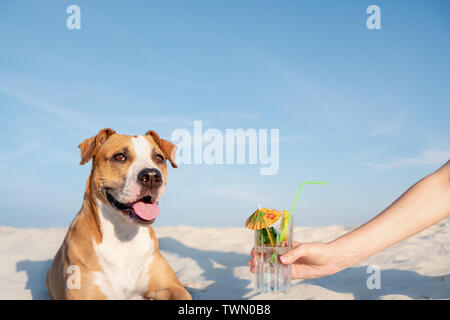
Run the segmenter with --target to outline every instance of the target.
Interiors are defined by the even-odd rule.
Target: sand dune
[[[248,268],[247,264],[252,243],[252,232],[241,228],[200,228],[188,226],[164,227],[155,227],[163,253],[183,283],[186,284],[194,299],[450,299],[450,218],[415,236],[380,253],[353,267],[332,276],[319,279],[294,281],[291,291],[287,294],[273,295],[263,295],[254,291],[254,279]],[[4,226],[0,228],[0,299],[49,299],[44,283],[45,275],[55,253],[62,241],[66,230],[62,228],[42,229],[21,229]],[[300,241],[325,241],[335,238],[351,229],[337,226],[328,227],[295,227],[296,239]],[[368,265],[378,265],[381,269],[381,288],[369,290],[366,285]]]

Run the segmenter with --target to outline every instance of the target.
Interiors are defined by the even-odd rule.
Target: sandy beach
[[[254,291],[254,275],[250,273],[247,265],[252,244],[252,232],[242,228],[200,228],[188,226],[155,227],[162,251],[183,284],[187,286],[194,299],[450,299],[450,219],[446,219],[419,234],[372,257],[353,267],[331,276],[319,279],[294,281],[290,293],[277,295],[262,295]],[[54,255],[63,240],[66,229],[62,228],[38,229],[22,229],[5,226],[0,226],[0,299],[49,299],[44,283],[45,276]],[[328,241],[352,229],[338,226],[326,227],[295,227],[295,240],[306,242],[313,241]],[[369,290],[366,284],[367,278],[372,275],[366,272],[369,265],[377,265],[381,270],[381,288]]]

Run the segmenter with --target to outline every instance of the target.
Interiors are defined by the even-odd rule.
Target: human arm
[[[336,273],[357,263],[423,230],[450,215],[450,160],[444,166],[415,184],[411,187],[388,207],[375,217],[366,223],[352,231],[328,243],[295,243],[293,248],[279,259],[284,264],[293,264],[292,273],[293,278],[317,278]],[[253,261],[249,261],[250,269],[254,269]]]

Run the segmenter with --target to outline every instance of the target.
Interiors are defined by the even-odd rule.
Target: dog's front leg
[[[192,298],[188,291],[182,286],[173,270],[171,268],[159,251],[154,256],[149,268],[149,273],[150,277],[147,291],[143,298],[149,299],[166,300],[192,300]]]
[[[192,300],[192,298],[188,291],[183,287],[181,285],[180,287],[164,288],[160,289],[156,291],[148,292],[145,297],[146,299],[163,300]]]

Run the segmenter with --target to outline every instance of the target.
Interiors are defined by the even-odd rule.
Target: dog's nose
[[[154,188],[158,187],[162,185],[162,176],[161,172],[157,169],[153,168],[146,168],[141,171],[138,175],[138,181],[145,187],[150,188]]]

